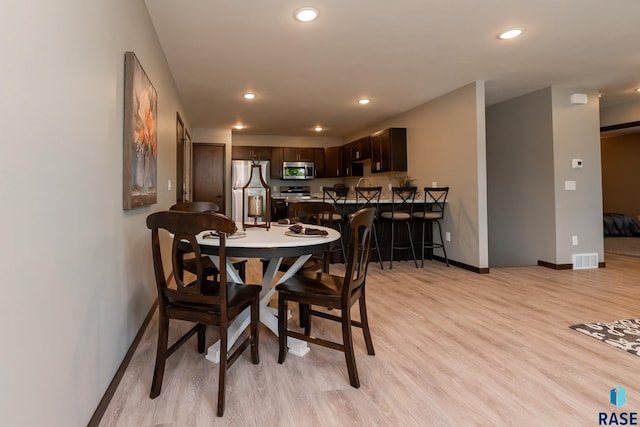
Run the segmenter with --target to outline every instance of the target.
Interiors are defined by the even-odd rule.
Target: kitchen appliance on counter
[[[282,179],[286,180],[291,179],[298,179],[307,180],[314,179],[315,175],[314,162],[288,162],[284,161],[283,164],[283,170]]]
[[[244,219],[242,218],[243,204],[243,188],[248,182],[250,175],[251,177],[252,164],[259,164],[261,167],[262,180],[269,185],[269,181],[270,161],[260,161],[256,162],[241,160],[232,160],[232,219],[238,223],[244,223],[253,222],[255,218],[249,218],[248,208]],[[259,175],[258,177],[256,168],[251,179],[251,184],[248,189],[248,196],[254,196],[253,200],[256,204],[260,193],[264,189],[261,184]],[[251,194],[251,188],[255,188],[256,195]],[[257,204],[254,210],[258,209]]]

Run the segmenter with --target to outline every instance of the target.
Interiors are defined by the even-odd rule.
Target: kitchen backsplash
[[[352,189],[360,182],[359,186],[381,186],[383,196],[392,194],[388,186],[398,186],[400,181],[407,174],[394,172],[387,173],[367,174],[365,171],[365,176],[361,177],[329,178],[317,178],[317,179],[294,182],[285,180],[273,179],[270,182],[273,194],[278,194],[283,187],[288,187],[294,185],[302,185],[310,187],[311,194],[322,198],[322,187],[331,187],[339,183],[349,187]]]

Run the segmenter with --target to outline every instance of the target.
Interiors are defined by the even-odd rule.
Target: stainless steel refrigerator
[[[252,165],[252,161],[238,160],[232,160],[232,217],[235,222],[243,222],[242,213],[242,189],[247,183],[251,174]],[[270,161],[260,161],[256,163],[261,166],[262,176],[263,180],[269,185],[270,171]],[[250,188],[262,188],[258,174],[258,169],[254,168],[253,175]],[[245,222],[253,222],[253,220],[250,221],[245,211]],[[266,207],[266,199],[265,204]]]

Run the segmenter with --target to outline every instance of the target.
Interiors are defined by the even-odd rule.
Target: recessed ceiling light
[[[635,89],[636,92],[640,92],[640,87],[638,88]]]
[[[315,126],[314,129],[315,130],[313,131],[320,132],[324,130],[322,126]]]
[[[360,99],[357,102],[362,105],[366,105],[366,104],[370,103],[370,99],[364,98]]]
[[[247,126],[240,124],[238,124],[233,126],[234,129],[241,130],[245,128]]]
[[[524,28],[519,27],[517,28],[513,28],[506,31],[500,34],[499,34],[498,38],[503,40],[507,40],[515,38],[523,34],[525,30]]]
[[[304,7],[296,10],[294,15],[296,20],[303,22],[310,22],[314,20],[318,17],[318,10],[310,7]]]
[[[251,100],[255,98],[257,96],[253,93],[244,93],[242,97],[248,100]]]

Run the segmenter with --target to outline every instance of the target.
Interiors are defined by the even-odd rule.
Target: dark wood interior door
[[[219,205],[221,214],[225,212],[225,148],[224,144],[211,144],[193,143],[193,201],[211,201]]]

